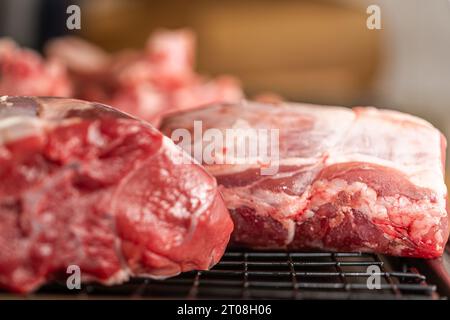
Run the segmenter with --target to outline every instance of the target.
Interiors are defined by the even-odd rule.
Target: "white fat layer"
[[[30,136],[37,135],[41,135],[44,130],[42,123],[39,119],[27,117],[10,117],[0,120],[0,144],[4,144],[16,140]]]
[[[63,119],[69,111],[81,110],[85,110],[93,108],[90,104],[83,104],[79,102],[81,101],[69,99],[54,99],[51,103],[51,107],[47,107],[41,108],[39,116],[42,119]]]
[[[413,116],[393,111],[379,110],[372,108],[366,108],[359,111],[357,118],[343,141],[330,151],[326,163],[328,165],[339,163],[358,161],[371,163],[393,168],[407,175],[412,183],[419,187],[429,188],[437,193],[440,197],[444,198],[447,192],[443,177],[444,169],[442,165],[441,133],[426,121]]]
[[[193,112],[187,116],[185,114],[173,120],[180,125],[192,123],[193,119],[216,125],[221,130],[228,128],[240,117],[244,118],[247,124],[255,128],[280,128],[280,143],[286,140],[290,150],[301,150],[302,157],[280,151],[279,167],[286,166],[302,166],[323,162],[325,166],[349,162],[364,162],[394,169],[404,174],[413,185],[433,190],[440,202],[444,202],[448,191],[444,182],[444,170],[442,162],[442,137],[439,131],[426,121],[414,116],[395,111],[372,108],[357,108],[353,111],[346,108],[317,106],[302,104],[284,104],[276,108],[249,102],[241,106],[220,110],[222,117],[217,117],[217,109],[210,109]],[[208,170],[215,176],[240,173],[251,168],[260,168],[258,163],[242,165],[209,165]],[[312,118],[314,124],[312,128],[297,130],[296,117]],[[283,125],[277,122],[278,117],[282,117]]]
[[[430,128],[434,127],[427,121],[423,119],[413,115],[393,110],[385,109],[378,109],[374,107],[367,107],[363,108],[359,107],[361,108],[357,108],[357,112],[370,116],[380,117],[384,117],[388,120],[393,120],[401,122],[406,121],[419,125],[424,126]]]
[[[100,130],[100,127],[98,123],[93,123],[95,124],[90,125],[88,129],[87,137],[89,142],[94,145],[101,147],[105,145],[107,141],[104,138]]]

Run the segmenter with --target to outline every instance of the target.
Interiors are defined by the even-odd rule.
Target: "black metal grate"
[[[134,279],[127,283],[110,287],[95,284],[85,285],[81,291],[76,292],[67,290],[65,286],[54,284],[46,286],[30,297],[37,298],[50,295],[61,295],[74,294],[80,298],[168,298],[213,299],[227,298],[236,299],[440,299],[435,286],[428,284],[425,277],[413,268],[403,265],[402,271],[394,271],[382,257],[374,254],[350,253],[258,252],[229,251],[211,271],[192,272],[184,273],[177,277],[161,281],[146,279]],[[379,266],[381,282],[380,289],[367,289],[367,279],[373,273],[368,273],[368,266]]]

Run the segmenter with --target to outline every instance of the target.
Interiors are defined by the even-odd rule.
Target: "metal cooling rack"
[[[28,298],[78,298],[82,299],[103,298],[125,298],[150,299],[154,298],[171,299],[337,299],[440,299],[436,286],[428,283],[426,277],[418,272],[415,268],[402,264],[401,271],[393,270],[384,257],[372,254],[352,253],[249,252],[241,251],[228,251],[215,267],[209,271],[183,273],[179,276],[161,281],[136,278],[127,283],[109,287],[95,284],[84,285],[81,291],[69,291],[64,285],[52,284],[44,287]],[[380,289],[367,289],[367,279],[373,273],[368,273],[367,268],[372,265],[379,266],[381,281]]]

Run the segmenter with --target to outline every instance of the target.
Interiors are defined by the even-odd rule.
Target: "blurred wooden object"
[[[85,2],[84,7],[83,36],[110,50],[126,47],[141,47],[150,32],[159,27],[175,28],[187,26],[193,28],[198,36],[198,68],[202,73],[213,74],[229,73],[241,79],[248,94],[254,95],[260,92],[273,91],[289,99],[334,104],[355,104],[367,91],[377,67],[378,55],[378,33],[367,29],[365,8],[347,8],[330,1],[261,0],[257,1],[177,1],[153,2],[147,1],[100,0]]]

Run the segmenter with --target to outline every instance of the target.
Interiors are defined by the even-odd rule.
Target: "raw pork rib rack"
[[[203,129],[216,128],[222,130],[239,127],[279,129],[279,151],[280,157],[278,174],[269,176],[261,174],[261,166],[255,161],[244,164],[220,164],[206,165],[207,170],[217,178],[222,193],[235,223],[235,229],[232,239],[235,245],[257,248],[279,248],[374,252],[400,256],[431,258],[441,256],[448,237],[448,221],[446,209],[447,190],[444,183],[445,139],[440,132],[424,120],[399,112],[369,108],[354,108],[328,107],[300,104],[284,104],[274,105],[246,102],[238,105],[218,105],[173,115],[163,121],[162,130],[169,138],[175,129],[184,128],[192,132],[194,119],[202,121]]]
[[[79,267],[83,281],[94,281],[109,285],[123,282],[131,276],[162,278],[172,276],[184,271],[208,269],[219,261],[229,240],[232,229],[232,223],[222,198],[218,192],[216,182],[201,166],[192,161],[188,164],[175,164],[171,159],[184,153],[171,141],[149,125],[107,106],[70,99],[48,98],[4,97],[0,101],[0,287],[14,292],[30,292],[59,275],[67,277],[66,268],[75,265]]]

